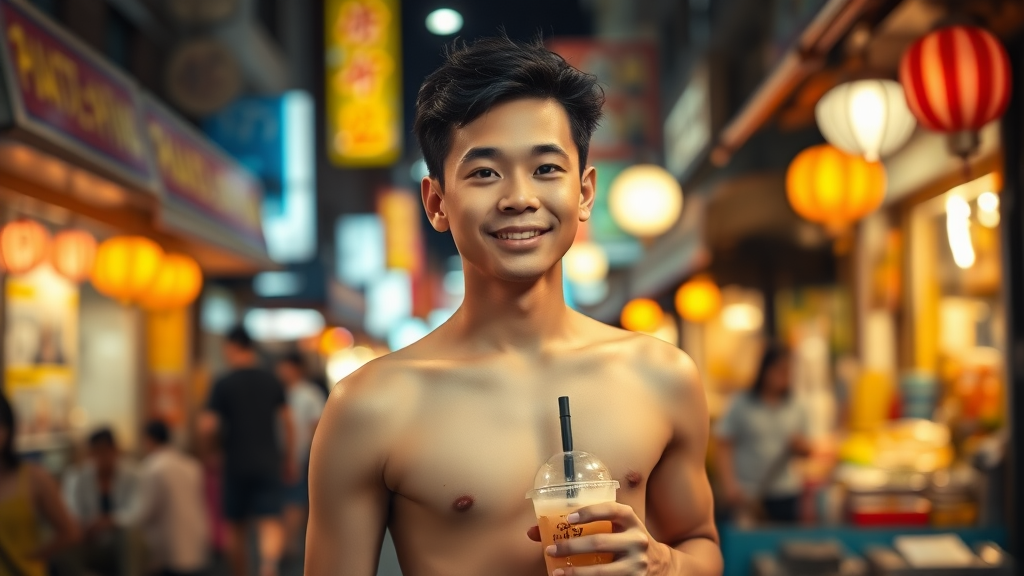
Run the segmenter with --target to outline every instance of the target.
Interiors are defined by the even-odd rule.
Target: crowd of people
[[[273,370],[266,369],[251,337],[240,327],[226,335],[223,352],[229,370],[214,382],[198,423],[193,451],[179,449],[167,424],[156,419],[145,424],[139,460],[124,452],[111,428],[102,427],[88,435],[84,459],[56,477],[31,459],[20,457],[16,449],[17,420],[10,402],[0,393],[0,573],[15,576],[124,576],[142,574],[157,576],[196,576],[210,573],[216,558],[222,555],[232,576],[250,575],[248,558],[257,557],[259,576],[276,576],[283,556],[301,556],[308,505],[307,472],[311,440],[326,400],[324,390],[308,381],[303,359],[297,352],[278,358]],[[258,550],[247,550],[249,529],[256,528]]]

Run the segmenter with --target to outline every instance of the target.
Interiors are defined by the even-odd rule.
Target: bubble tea
[[[568,398],[563,397],[559,399],[562,428],[563,452],[554,455],[541,467],[535,478],[534,488],[526,496],[533,501],[543,548],[563,540],[587,535],[612,532],[612,524],[608,520],[583,524],[570,524],[567,519],[568,515],[582,508],[596,504],[615,501],[618,482],[611,479],[611,474],[601,461],[589,453],[572,450],[571,430],[569,426]],[[614,559],[611,553],[592,553],[559,558],[544,555],[548,574],[557,568],[611,563]]]

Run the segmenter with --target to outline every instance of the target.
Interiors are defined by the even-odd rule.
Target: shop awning
[[[0,186],[5,194],[16,193],[60,206],[124,231],[151,236],[169,249],[189,252],[210,275],[245,274],[276,266],[267,256],[261,228],[262,191],[258,181],[206,139],[149,96],[143,94],[133,80],[32,7],[19,0],[0,0],[0,24],[4,41],[0,42]]]

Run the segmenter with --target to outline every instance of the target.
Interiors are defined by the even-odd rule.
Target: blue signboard
[[[263,212],[264,233],[270,257],[280,263],[306,262],[316,255],[316,211],[314,110],[311,95],[300,91],[291,91],[277,96],[251,96],[240,98],[203,122],[204,132],[261,179],[265,192]]]

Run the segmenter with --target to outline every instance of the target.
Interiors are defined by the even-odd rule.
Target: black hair
[[[116,448],[116,442],[114,434],[110,428],[104,427],[93,432],[88,439],[88,445],[93,448],[104,446],[112,448]]]
[[[13,469],[17,469],[20,465],[21,460],[14,447],[14,443],[17,426],[16,418],[12,407],[4,394],[0,393],[0,426],[7,429],[6,437],[2,445],[0,445],[0,460],[6,468]]]
[[[301,353],[295,351],[291,351],[279,357],[279,362],[289,364],[301,371],[305,371],[305,360]]]
[[[751,396],[757,399],[761,399],[764,392],[766,376],[768,371],[779,362],[786,359],[790,356],[790,350],[782,344],[775,342],[771,342],[766,347],[762,357],[757,376],[750,391]]]
[[[444,63],[425,79],[417,95],[414,131],[430,174],[444,184],[443,163],[452,146],[453,130],[468,124],[499,104],[519,98],[549,98],[558,101],[568,113],[573,140],[578,150],[581,175],[586,163],[590,140],[601,118],[604,93],[595,76],[582,72],[545,47],[540,37],[530,42],[516,42],[503,34],[495,37],[482,38],[470,43],[457,41],[444,50]]]
[[[168,426],[163,422],[159,420],[152,420],[146,424],[144,430],[145,436],[154,442],[159,445],[164,445],[168,443],[170,439],[170,432]]]
[[[243,326],[239,325],[231,329],[225,336],[225,341],[234,345],[244,350],[254,350],[254,342],[246,329]]]

